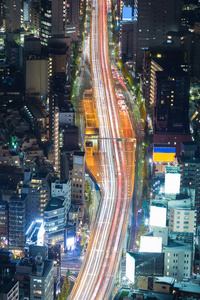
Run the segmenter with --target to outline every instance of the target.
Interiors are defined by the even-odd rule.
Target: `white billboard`
[[[141,236],[140,239],[140,248],[139,252],[156,253],[161,253],[162,251],[162,237],[145,236]]]
[[[73,246],[75,243],[75,238],[73,237],[71,237],[67,239],[67,244],[68,248],[69,246]]]
[[[134,257],[133,257],[128,253],[126,253],[126,277],[129,278],[127,279],[133,283],[135,283],[135,261]]]
[[[149,225],[152,226],[166,227],[166,208],[162,207],[152,206],[150,206],[150,218]]]
[[[180,171],[180,167],[166,167],[165,172],[165,194],[179,194],[180,192],[180,176],[181,178]]]

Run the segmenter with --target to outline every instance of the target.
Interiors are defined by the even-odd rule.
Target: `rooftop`
[[[163,283],[171,285],[173,285],[175,281],[176,280],[172,277],[162,276],[164,277],[156,277],[156,283]]]
[[[57,209],[59,209],[63,207],[64,198],[62,197],[51,197],[49,201],[44,210],[45,211],[51,211]]]

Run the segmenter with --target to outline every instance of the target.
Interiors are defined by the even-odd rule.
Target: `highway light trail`
[[[69,299],[77,300],[96,299],[108,299],[111,291],[115,274],[118,266],[121,250],[126,228],[128,214],[127,207],[127,201],[130,199],[127,169],[123,142],[116,140],[122,138],[121,134],[122,130],[118,112],[108,52],[106,5],[105,0],[93,0],[91,35],[91,58],[92,72],[93,88],[97,109],[100,137],[100,150],[103,168],[103,177],[101,199],[95,223],[91,233],[90,240],[87,250],[84,262]]]

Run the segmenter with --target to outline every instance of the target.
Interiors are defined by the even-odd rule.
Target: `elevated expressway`
[[[93,87],[97,110],[99,127],[99,138],[103,177],[101,184],[101,199],[95,222],[91,233],[90,240],[82,267],[78,277],[71,293],[68,299],[75,300],[84,300],[89,299],[93,300],[100,299],[110,299],[114,281],[120,260],[123,241],[125,236],[129,212],[133,189],[134,175],[133,151],[129,151],[134,147],[133,142],[127,142],[124,138],[133,137],[124,133],[122,122],[123,118],[119,113],[115,97],[115,93],[108,52],[107,23],[106,0],[93,0],[91,31],[91,42],[90,46]]]

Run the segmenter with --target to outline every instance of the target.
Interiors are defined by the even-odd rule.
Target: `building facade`
[[[13,194],[10,199],[9,202],[9,249],[13,251],[15,254],[19,253],[24,250],[25,242],[25,237],[27,226],[27,195],[23,194]]]
[[[9,227],[9,218],[8,203],[5,201],[0,201],[0,247],[8,247],[9,233],[8,229]]]
[[[179,29],[181,18],[181,0],[165,0],[161,1],[157,0],[150,1],[144,0],[134,0],[134,25],[133,48],[133,58],[135,71],[143,65],[144,51],[152,46],[156,46],[160,45],[165,41],[165,37],[166,33],[171,30],[176,31]]]
[[[183,243],[181,244],[176,243],[176,245],[172,245],[164,248],[163,251],[165,255],[164,268],[164,274],[165,276],[174,277],[177,281],[181,281],[184,277],[189,277],[192,275],[193,265],[193,252],[189,244],[188,245]]]
[[[73,168],[69,173],[69,178],[71,179],[72,185],[72,205],[79,206],[80,217],[82,218],[84,214],[84,209],[85,189],[85,153],[80,151],[75,151],[73,155]]]

